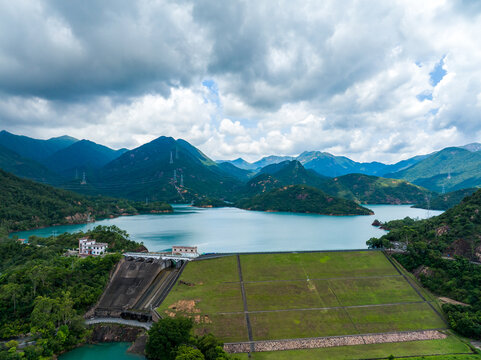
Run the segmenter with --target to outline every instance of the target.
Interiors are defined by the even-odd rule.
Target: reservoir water
[[[126,342],[119,342],[117,343],[104,343],[92,345],[84,345],[60,356],[59,360],[138,360],[145,359],[144,356],[132,354],[126,352],[131,344]]]
[[[44,236],[57,235],[64,232],[85,231],[99,225],[115,225],[129,233],[132,240],[143,243],[151,251],[159,251],[169,248],[173,245],[183,245],[198,246],[200,252],[234,252],[267,251],[325,250],[366,248],[366,241],[372,237],[378,237],[386,232],[370,225],[376,219],[383,221],[403,218],[407,216],[414,218],[424,218],[442,213],[441,211],[429,211],[412,208],[408,205],[367,205],[376,215],[366,216],[330,216],[307,214],[257,212],[231,208],[200,209],[186,205],[174,205],[174,213],[170,214],[127,216],[101,220],[94,223],[52,227],[30,231],[14,233],[21,238],[26,238],[31,235]]]

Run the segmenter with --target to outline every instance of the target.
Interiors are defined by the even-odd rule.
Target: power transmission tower
[[[176,176],[177,178],[176,169],[174,169],[174,173],[173,178],[175,184],[177,181]]]
[[[184,185],[183,178],[183,174],[181,174],[180,181],[180,186],[183,187]]]
[[[427,204],[427,218],[430,218],[430,202],[431,198],[430,195],[425,195],[425,199]]]
[[[81,183],[81,185],[83,185],[87,184],[86,180],[86,176],[84,171],[83,173],[83,177]]]
[[[170,155],[170,164],[173,164],[173,155],[171,150]]]

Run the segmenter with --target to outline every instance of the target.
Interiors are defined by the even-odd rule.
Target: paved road
[[[93,318],[91,319],[87,319],[85,322],[86,325],[98,324],[107,323],[112,323],[130,326],[137,327],[141,327],[147,330],[149,330],[152,325],[152,322],[141,322],[134,320],[129,320],[118,318]]]

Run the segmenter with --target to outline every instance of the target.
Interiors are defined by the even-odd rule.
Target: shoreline
[[[157,210],[159,211],[154,210],[149,212],[143,212],[131,214],[127,213],[117,214],[119,215],[113,215],[105,217],[101,217],[97,219],[91,221],[73,222],[60,223],[49,225],[36,227],[27,229],[17,230],[12,231],[8,232],[8,237],[12,239],[12,234],[23,232],[38,230],[53,227],[65,226],[76,225],[83,225],[93,223],[104,220],[109,219],[113,219],[125,216],[151,215],[162,214],[169,214],[174,213],[174,209],[170,210]]]

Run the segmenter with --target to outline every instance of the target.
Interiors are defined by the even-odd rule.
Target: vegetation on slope
[[[419,208],[437,210],[447,210],[452,207],[460,203],[465,197],[470,195],[477,191],[477,188],[470,188],[458,190],[444,194],[439,194],[435,196],[430,199],[426,199],[412,207]]]
[[[459,148],[445,148],[412,166],[404,170],[388,175],[395,178],[401,178],[434,191],[441,192],[443,188],[447,191],[452,191],[465,188],[471,188],[481,185],[481,152],[473,152]]]
[[[5,339],[29,334],[37,343],[17,351],[16,346],[9,350],[0,350],[0,358],[17,359],[23,358],[32,359],[48,358],[83,341],[87,334],[82,317],[83,313],[98,300],[108,280],[110,272],[122,256],[118,253],[111,253],[101,257],[91,257],[83,258],[62,256],[66,249],[77,247],[79,238],[88,235],[98,240],[109,243],[109,250],[134,250],[142,245],[128,239],[128,234],[115,227],[98,227],[87,233],[65,234],[48,238],[31,237],[28,244],[23,244],[14,239],[9,239],[5,236],[0,237],[0,338]]]
[[[172,211],[171,205],[162,202],[148,204],[100,197],[87,197],[74,193],[20,178],[0,170],[0,227],[4,227],[9,231],[22,230],[59,224],[74,223],[82,223],[87,221],[89,216],[91,220],[97,218],[144,212]]]
[[[166,137],[161,137],[125,153],[102,168],[91,182],[91,189],[78,185],[70,188],[80,192],[85,191],[90,194],[101,194],[141,201],[148,197],[150,201],[187,202],[202,196],[208,196],[222,198],[234,192],[241,186],[241,182],[227,172],[197,149],[185,141]]]
[[[0,145],[0,169],[14,174],[19,177],[31,179],[38,182],[47,183],[57,183],[62,181],[57,175],[39,163],[33,160],[22,157],[18,154]]]
[[[371,247],[376,247],[395,242],[406,245],[407,252],[395,255],[396,259],[406,268],[416,274],[424,286],[439,295],[445,296],[470,305],[469,307],[461,307],[457,305],[447,305],[443,306],[453,329],[466,336],[481,338],[481,266],[468,261],[481,261],[481,189],[467,197],[460,203],[439,216],[424,220],[417,221],[407,218],[403,220],[392,221],[382,225],[391,231],[379,239],[370,239],[367,244]]]
[[[96,169],[101,167],[118,157],[126,151],[122,150],[114,150],[87,140],[81,140],[74,143],[68,147],[60,150],[51,155],[41,162],[50,169],[60,174],[69,174],[70,179],[74,177],[77,172],[80,177],[81,176],[80,171],[84,171],[88,169]]]
[[[245,197],[251,196],[275,189],[284,186],[291,185],[304,184],[315,187],[332,196],[354,201],[359,203],[370,204],[412,204],[421,202],[427,197],[432,196],[432,192],[416,185],[411,184],[403,180],[382,178],[374,176],[358,174],[350,174],[334,178],[330,178],[322,177],[312,170],[305,169],[301,163],[295,160],[293,161],[287,161],[277,164],[270,165],[262,169],[260,174],[248,182],[241,193]]]
[[[431,196],[432,192],[419,186],[411,184],[406,181],[359,174],[349,174],[333,179],[331,183],[326,181],[321,189],[332,195],[347,198],[365,204],[409,204],[418,203],[424,200],[427,196]],[[336,185],[331,185],[333,181]]]
[[[250,210],[269,211],[295,212],[302,213],[312,213],[330,215],[366,215],[373,214],[372,211],[357,204],[351,201],[330,196],[315,188],[304,185],[292,185],[272,190],[266,193],[255,196],[249,199],[241,200],[235,204],[237,207]]]
[[[213,198],[205,197],[202,198],[194,200],[193,205],[193,206],[203,208],[210,208],[227,207],[231,206],[231,205],[222,200]]]

